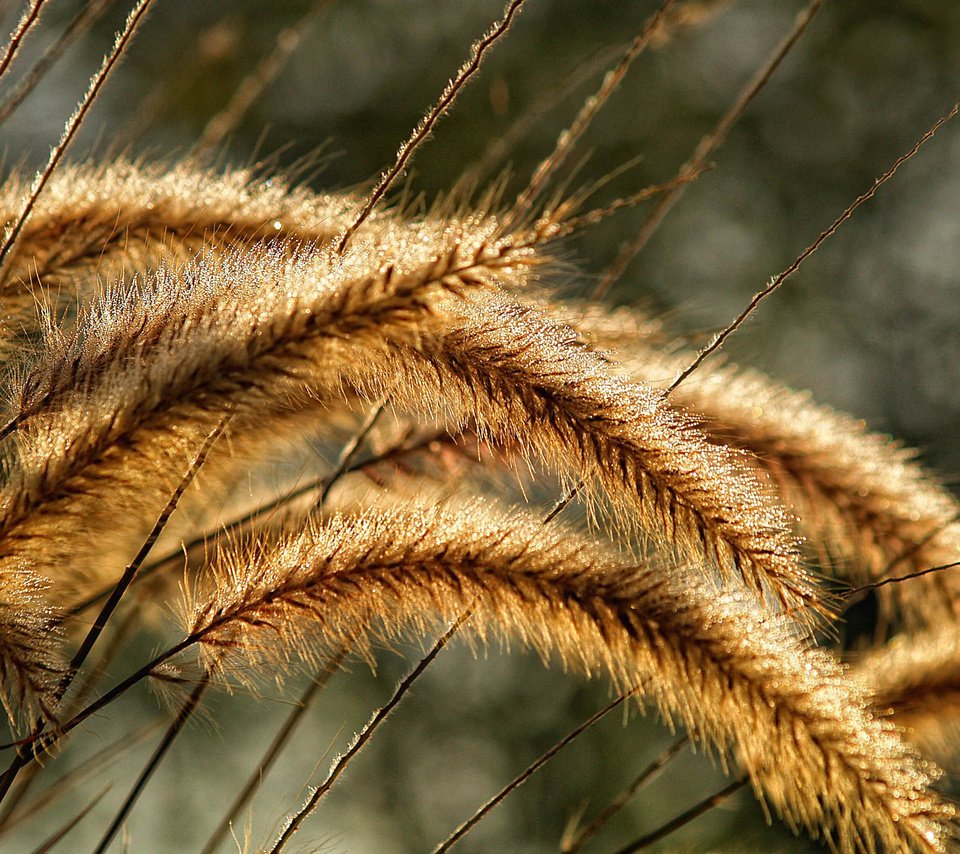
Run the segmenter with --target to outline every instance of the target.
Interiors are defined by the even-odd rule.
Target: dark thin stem
[[[182,495],[204,463],[208,454],[226,426],[229,417],[224,417],[205,441],[186,474],[177,487],[133,561],[127,566],[72,659],[54,693],[55,701],[59,701],[69,688],[124,594],[136,576],[139,569],[176,508]],[[0,781],[0,801],[6,795],[20,770],[36,753],[19,751]],[[46,724],[41,718],[35,726],[32,741],[42,734]]]
[[[822,5],[823,0],[814,0],[798,15],[792,29],[777,46],[764,64],[745,86],[711,131],[701,139],[690,158],[680,167],[679,176],[700,172],[713,154],[724,142],[730,130],[741,117],[749,105],[765,85],[803,33]],[[643,221],[636,235],[622,246],[615,260],[603,273],[592,295],[592,299],[599,299],[606,295],[612,285],[619,280],[637,254],[642,250],[673,206],[684,192],[686,184],[682,183],[663,196]]]
[[[624,52],[619,62],[605,75],[597,92],[585,101],[571,125],[560,134],[550,155],[539,164],[526,188],[518,197],[513,208],[502,225],[502,232],[508,231],[529,212],[532,205],[550,179],[563,164],[583,134],[589,127],[599,112],[619,86],[634,61],[645,49],[676,0],[664,0],[656,12],[646,20],[641,30]]]
[[[70,704],[66,706],[59,716],[69,716],[81,707],[83,702],[93,690],[99,680],[139,620],[136,608],[131,608],[119,625],[115,626],[107,644],[102,647],[100,656],[93,666],[89,668],[84,678],[75,690]],[[18,805],[29,792],[32,785],[38,778],[42,765],[37,762],[30,762],[23,770],[18,779],[18,784],[7,796],[0,811],[0,832],[7,827],[8,821]]]
[[[100,854],[106,851],[116,833],[126,819],[149,780],[165,756],[174,741],[196,709],[204,693],[209,686],[209,676],[204,676],[187,699],[135,783],[95,851]]]
[[[67,122],[60,140],[51,150],[47,165],[35,178],[28,199],[17,218],[8,229],[0,249],[0,289],[5,283],[5,270],[8,257],[40,195],[76,134],[105,82],[118,63],[120,58],[152,0],[138,0],[130,12],[122,29],[118,34],[112,51],[106,55],[100,69],[91,79],[89,87],[73,115]]]
[[[345,445],[341,451],[338,461],[334,469],[325,480],[316,499],[316,509],[321,509],[325,503],[332,489],[347,472],[355,460],[360,449],[370,434],[385,409],[390,395],[386,395],[370,411],[353,437]]]
[[[848,220],[859,207],[874,196],[881,186],[891,179],[902,165],[909,160],[930,140],[944,124],[954,118],[960,110],[959,100],[926,131],[908,151],[898,157],[890,167],[874,182],[872,186],[853,201],[828,228],[823,231],[794,261],[791,265],[778,275],[763,289],[754,295],[749,304],[734,321],[722,330],[707,347],[701,350],[691,364],[675,379],[667,390],[668,395],[691,375],[709,356],[720,348],[729,336],[736,332],[753,313],[762,301],[775,292],[801,265],[811,255]]]
[[[641,790],[655,780],[673,758],[690,743],[690,737],[685,735],[672,744],[658,756],[600,813],[571,839],[561,843],[561,854],[573,854],[581,849]]]
[[[228,418],[223,418],[214,430],[206,438],[199,452],[185,475],[181,480],[134,559],[124,571],[70,663],[69,670],[57,692],[58,698],[63,695],[99,637],[104,627],[132,582],[153,546],[165,528],[170,517],[176,509],[182,496],[204,463],[208,455],[226,427]]]
[[[111,787],[108,785],[98,793],[96,797],[85,807],[80,812],[44,841],[39,847],[34,850],[33,854],[45,854],[51,850],[71,832],[93,809],[107,793]]]
[[[900,576],[891,577],[887,578],[850,589],[843,594],[845,598],[854,596],[861,593],[877,589],[890,584],[899,583],[955,568],[960,567],[960,561],[957,561],[928,568]]]
[[[252,797],[294,732],[315,697],[324,687],[343,661],[345,654],[341,652],[331,658],[321,673],[311,680],[309,685],[287,717],[255,769],[221,821],[213,832],[202,850],[200,854],[212,854],[228,831],[236,817]]]
[[[486,53],[509,29],[524,0],[510,0],[501,19],[488,32],[472,45],[470,58],[461,66],[457,74],[447,85],[437,102],[420,122],[399,150],[393,166],[383,174],[353,223],[346,229],[337,246],[337,251],[343,254],[352,236],[366,220],[374,208],[382,199],[415,153],[432,131],[437,121],[451,106],[472,77],[478,72]]]
[[[0,104],[0,125],[8,118],[30,94],[47,73],[58,61],[75,40],[88,31],[103,14],[110,5],[113,0],[95,0],[83,5],[81,9],[67,25],[57,39],[44,52],[31,68],[17,83]]]
[[[358,733],[349,749],[337,760],[322,784],[317,787],[302,808],[286,820],[285,827],[271,850],[271,854],[278,854],[304,821],[315,809],[321,799],[330,789],[352,760],[368,742],[378,728],[398,704],[413,684],[470,616],[469,608],[438,640],[412,671],[400,682],[390,700],[376,712],[368,724]]]
[[[542,524],[545,526],[551,522],[570,504],[581,490],[585,487],[586,483],[584,479],[580,479],[577,483],[572,486],[557,502],[544,519]]]
[[[0,835],[5,834],[12,828],[48,807],[64,794],[111,763],[118,760],[129,751],[138,745],[159,728],[159,721],[153,721],[143,725],[133,732],[124,734],[66,773],[37,795],[12,817],[0,830]]]
[[[619,706],[636,691],[631,691],[623,694],[596,712],[551,747],[479,809],[434,850],[433,854],[444,854],[474,827],[486,815],[499,804],[514,790],[524,783],[556,754],[604,717]]]
[[[719,791],[701,801],[691,808],[659,828],[618,850],[617,854],[629,854],[644,849],[668,836],[674,832],[725,801],[732,795],[747,784],[748,777],[743,775]]]
[[[503,132],[491,138],[477,162],[467,168],[463,174],[463,180],[467,185],[475,184],[497,163],[529,132],[533,129],[544,115],[589,79],[608,67],[611,63],[626,48],[619,46],[612,46],[601,50],[578,66],[555,86],[540,94],[528,109]]]

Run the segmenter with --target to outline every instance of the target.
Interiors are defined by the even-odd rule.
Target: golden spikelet
[[[220,555],[206,584],[211,593],[193,592],[185,605],[187,638],[202,645],[206,671],[229,673],[232,660],[286,662],[293,651],[311,661],[329,645],[370,643],[372,632],[393,636],[412,627],[419,633],[466,610],[471,615],[462,629],[485,639],[491,634],[535,647],[545,658],[556,650],[567,664],[589,673],[606,672],[621,688],[637,685],[669,717],[674,717],[723,752],[732,750],[764,795],[791,824],[827,834],[839,851],[853,851],[859,846],[943,850],[951,808],[926,791],[928,772],[906,751],[893,729],[870,716],[866,703],[828,656],[800,643],[789,623],[760,613],[741,597],[723,596],[662,568],[624,565],[573,534],[518,514],[503,515],[478,504],[457,514],[426,508],[334,518],[275,544],[255,543]]]

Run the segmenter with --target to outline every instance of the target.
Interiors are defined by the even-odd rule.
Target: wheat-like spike
[[[232,412],[232,442],[263,439],[273,414],[280,418],[299,404],[322,410],[324,400],[339,396],[341,359],[383,349],[383,339],[415,343],[421,325],[451,291],[487,288],[525,279],[525,268],[543,259],[530,247],[487,238],[494,224],[470,220],[453,227],[433,223],[379,230],[376,236],[357,235],[343,258],[328,249],[290,258],[285,250],[264,250],[211,259],[185,274],[161,272],[149,288],[112,294],[84,319],[84,335],[66,340],[60,350],[47,354],[36,371],[26,376],[17,397],[33,415],[8,439],[7,478],[0,500],[0,559],[11,560],[36,546],[48,563],[71,552],[75,569],[81,545],[68,532],[85,532],[81,540],[88,543],[92,523],[130,508],[124,496],[136,496],[135,506],[150,514],[150,498],[170,491],[172,473],[182,469],[184,444],[209,432],[225,410]]]
[[[899,635],[887,644],[854,659],[852,673],[873,694],[873,703],[878,712],[891,718],[893,722],[905,731],[904,737],[926,752],[954,768],[960,758],[957,739],[960,734],[960,629],[954,624],[924,631],[911,635]]]
[[[330,240],[343,229],[359,201],[349,194],[314,194],[276,178],[264,179],[252,170],[231,169],[218,176],[184,163],[168,169],[119,161],[100,167],[71,166],[58,171],[41,195],[10,257],[0,291],[0,302],[6,349],[16,346],[18,336],[37,328],[37,302],[42,301],[55,316],[65,312],[76,297],[86,298],[96,291],[98,282],[109,283],[122,276],[157,268],[162,261],[173,267],[204,251],[260,242],[278,244],[293,238],[312,245]],[[12,180],[0,191],[0,218],[14,217],[27,188]]]
[[[960,560],[960,506],[935,477],[916,462],[915,453],[886,436],[868,431],[863,423],[812,401],[808,393],[795,392],[750,369],[721,365],[701,368],[701,376],[676,388],[670,400],[703,419],[703,428],[716,442],[741,448],[756,456],[756,464],[769,473],[826,566],[866,583]],[[960,609],[956,580],[948,573],[935,573],[908,584],[889,585],[878,591],[889,608],[895,606],[912,622],[933,623],[948,616],[952,622]],[[595,325],[589,313],[579,327],[599,344],[614,343],[621,352],[613,355],[633,378],[665,387],[678,369],[689,362],[689,354],[666,352],[610,332],[615,322],[608,318]],[[635,322],[625,317],[627,336]]]
[[[0,692],[0,702],[12,727],[29,724],[38,716],[48,721],[53,719],[56,708],[56,688],[66,669],[65,662],[58,659],[52,651],[58,646],[59,633],[53,612],[43,603],[43,582],[27,569],[5,566],[0,569]]]
[[[689,419],[667,406],[661,392],[651,386],[623,381],[607,369],[602,360],[578,345],[573,330],[554,323],[531,307],[495,300],[482,307],[475,305],[457,323],[432,336],[425,333],[415,347],[401,346],[385,360],[373,385],[394,389],[393,400],[421,411],[426,407],[463,425],[474,425],[484,439],[543,459],[567,474],[572,471],[600,486],[613,503],[615,515],[654,534],[661,545],[679,548],[689,556],[710,556],[723,568],[733,565],[756,592],[769,591],[785,604],[826,608],[799,562],[786,515],[772,498],[772,491],[754,476],[740,454],[709,443]],[[358,375],[357,384],[369,382]]]
[[[504,517],[478,504],[458,514],[431,508],[335,517],[274,545],[258,542],[219,555],[207,593],[190,592],[185,607],[188,638],[202,646],[204,666],[229,677],[233,660],[285,661],[295,652],[312,662],[322,650],[347,641],[363,647],[375,633],[391,636],[408,627],[420,630],[470,609],[471,617],[464,629],[481,637],[517,638],[546,657],[556,650],[567,664],[588,673],[606,672],[620,686],[639,685],[668,718],[678,717],[697,737],[713,744],[723,753],[732,748],[755,785],[793,827],[827,833],[838,850],[943,850],[952,809],[926,790],[930,776],[902,745],[893,728],[872,717],[864,699],[829,656],[797,642],[789,621],[758,614],[752,604],[649,567],[624,565],[578,537],[517,514]]]

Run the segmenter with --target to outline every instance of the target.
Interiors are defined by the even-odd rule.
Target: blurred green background
[[[609,297],[612,303],[638,304],[669,315],[678,332],[707,332],[727,323],[951,104],[960,89],[960,5],[953,0],[830,0],[713,160],[717,167],[693,185]],[[951,481],[960,467],[960,239],[960,125],[949,125],[791,279],[731,342],[728,353],[919,448],[921,458]],[[495,651],[479,659],[459,646],[445,652],[298,838],[293,850],[416,852],[428,850],[546,747],[606,701],[606,687],[543,669],[532,657]],[[315,19],[286,68],[250,111],[220,154],[225,162],[248,163],[271,157],[281,171],[310,163],[310,183],[324,189],[362,185],[390,163],[397,147],[501,8],[500,0],[333,0]],[[184,155],[250,70],[310,5],[303,2],[157,0],[122,66],[111,80],[72,152],[74,160],[123,151],[150,160]],[[707,21],[643,56],[580,146],[581,161],[572,186],[587,184],[638,158],[597,197],[601,201],[671,177],[786,31],[801,3],[733,0]],[[529,0],[515,27],[415,161],[410,187],[430,199],[447,190],[514,121],[597,52],[630,39],[656,3]],[[207,703],[209,724],[196,726],[176,746],[129,821],[129,851],[195,851],[210,831],[289,709],[277,690],[266,688],[262,699],[219,696]],[[566,821],[581,807],[592,816],[674,737],[661,726],[614,713],[496,810],[461,844],[460,851],[554,852]],[[382,655],[376,681],[360,662],[335,678],[299,732],[288,760],[265,782],[255,806],[254,847],[316,779],[420,650],[415,646]],[[116,2],[90,35],[78,43],[2,130],[7,163],[41,164],[126,11]],[[611,851],[724,785],[709,759],[685,752],[608,828],[593,850]],[[810,850],[777,824],[768,829],[750,794],[744,793],[669,839],[662,851]],[[573,272],[559,283],[566,295],[585,293],[643,216],[639,209],[619,216],[567,245]],[[510,169],[510,199],[600,78],[595,74],[538,121],[495,171]],[[55,764],[64,769],[157,712],[156,700],[143,691],[119,703]],[[110,791],[62,849],[90,849],[152,747],[148,740],[117,765]],[[54,0],[16,72],[63,28],[79,4]],[[27,850],[59,823],[51,813],[17,837],[0,838],[5,851]],[[59,820],[105,784],[85,783]],[[144,656],[159,642],[147,632],[139,640]]]

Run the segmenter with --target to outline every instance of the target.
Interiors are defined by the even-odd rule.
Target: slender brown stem
[[[176,508],[182,495],[202,466],[214,444],[225,428],[229,419],[225,416],[205,440],[198,454],[173,494],[132,562],[127,566],[72,659],[55,692],[55,701],[59,701],[67,691],[129,586],[133,581],[142,564]],[[7,793],[22,767],[37,754],[31,752],[18,751],[17,755],[0,780],[0,802]],[[35,741],[42,733],[46,722],[40,719],[35,726],[31,741]]]
[[[126,20],[123,29],[119,32],[112,51],[106,55],[99,71],[92,77],[87,91],[73,115],[67,122],[60,140],[51,150],[47,164],[34,180],[28,199],[17,218],[7,230],[0,251],[0,289],[5,285],[5,273],[10,251],[16,242],[40,195],[79,129],[89,110],[135,32],[143,16],[153,0],[137,0]]]
[[[645,49],[676,0],[664,0],[655,13],[647,19],[641,30],[626,49],[617,65],[606,74],[597,92],[585,101],[570,127],[561,133],[551,154],[540,163],[525,189],[518,197],[512,209],[502,225],[502,232],[507,232],[526,216],[532,205],[550,179],[563,164],[583,134],[589,127],[599,112],[619,86],[634,61]]]
[[[610,822],[637,793],[656,779],[672,759],[690,743],[690,737],[685,735],[672,744],[658,756],[602,811],[588,824],[581,829],[572,839],[563,841],[561,845],[561,854],[573,854],[581,849],[604,827]]]
[[[30,94],[47,73],[58,61],[75,40],[88,31],[103,14],[110,5],[113,0],[94,0],[82,6],[80,10],[67,25],[59,36],[44,52],[41,56],[6,96],[0,104],[0,125],[8,118]]]
[[[50,851],[72,831],[93,809],[107,793],[111,787],[108,785],[101,790],[84,808],[50,836],[39,846],[34,850],[33,854],[45,854]]]
[[[346,473],[355,460],[360,449],[370,434],[385,409],[389,399],[389,395],[382,398],[370,411],[352,438],[346,443],[341,452],[335,468],[325,480],[316,499],[316,509],[322,509],[332,489]]]
[[[368,742],[378,728],[398,704],[413,684],[470,616],[469,609],[439,638],[431,649],[401,682],[387,703],[376,712],[368,724],[358,733],[349,749],[337,760],[323,783],[316,788],[302,808],[286,820],[284,829],[271,850],[271,854],[278,854],[306,819],[315,809],[321,799],[330,789],[352,760]]]
[[[96,849],[96,854],[102,854],[106,851],[117,831],[126,819],[149,780],[165,756],[174,741],[196,709],[204,693],[209,686],[209,678],[205,675],[198,683],[180,710],[177,716],[170,726],[115,816]]]
[[[618,850],[617,854],[631,854],[644,849],[665,838],[674,832],[702,815],[725,801],[732,795],[747,784],[749,778],[744,774],[719,791],[701,801],[680,815],[648,834],[638,839]]]
[[[799,13],[790,32],[782,39],[764,64],[752,77],[714,127],[699,142],[690,158],[680,167],[678,177],[701,172],[711,156],[724,142],[730,130],[771,77],[803,33],[822,5],[823,0],[812,0],[806,8]],[[622,246],[616,258],[601,275],[592,295],[592,299],[599,299],[605,296],[613,284],[620,279],[631,262],[644,247],[686,188],[686,182],[679,184],[660,199],[643,221],[636,235]]]
[[[791,265],[778,275],[763,289],[754,295],[749,304],[734,321],[717,334],[712,342],[700,351],[688,367],[683,370],[667,389],[667,394],[673,391],[695,371],[710,355],[720,349],[728,337],[738,330],[753,313],[762,301],[775,292],[802,264],[812,254],[847,221],[860,206],[874,196],[881,186],[891,179],[902,165],[909,160],[930,140],[944,124],[954,118],[960,110],[960,101],[954,103],[950,110],[935,121],[931,127],[874,182],[872,186],[853,201],[828,228],[823,231],[794,261]]]
[[[354,221],[345,231],[338,244],[338,252],[343,253],[351,238],[386,194],[395,180],[406,167],[412,157],[432,131],[440,117],[450,108],[469,81],[479,70],[485,54],[508,30],[525,0],[510,0],[501,19],[483,36],[472,45],[470,58],[462,65],[457,74],[447,85],[437,102],[420,122],[399,150],[393,166],[383,174]]]
[[[9,38],[0,61],[0,77],[4,74],[12,62],[19,50],[26,35],[35,24],[38,19],[46,0],[32,0]]]
[[[492,137],[477,162],[467,168],[463,174],[463,181],[468,185],[474,185],[498,163],[529,132],[536,126],[538,121],[556,105],[589,79],[608,67],[615,58],[623,53],[624,47],[612,46],[599,51],[578,66],[557,84],[539,95],[528,109],[502,133]]]
[[[512,792],[532,776],[557,753],[621,704],[636,691],[634,690],[622,694],[594,714],[568,733],[545,752],[480,808],[467,820],[456,829],[450,836],[434,849],[434,854],[444,854],[469,832],[473,827]]]
[[[212,854],[228,831],[236,817],[252,797],[294,732],[315,697],[325,686],[333,674],[337,671],[345,656],[345,652],[340,652],[329,660],[326,666],[316,677],[311,679],[309,685],[290,712],[243,788],[209,838],[200,854]]]
[[[123,756],[160,728],[161,721],[152,721],[143,725],[133,732],[124,734],[60,777],[38,794],[13,816],[0,830],[0,835],[6,834],[9,830],[55,803],[58,798],[111,763],[117,761]]]

